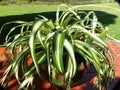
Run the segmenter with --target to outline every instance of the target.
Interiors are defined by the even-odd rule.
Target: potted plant
[[[16,21],[10,22],[2,26],[1,31],[6,25],[11,24],[18,24],[8,31],[10,32],[6,35],[6,40],[5,44],[6,48],[3,54],[7,57],[8,61],[6,70],[3,75],[1,82],[2,85],[5,86],[13,75],[14,75],[17,80],[19,85],[19,89],[27,89],[32,88],[33,82],[36,74],[37,75],[38,75],[40,79],[44,81],[46,79],[54,85],[60,87],[66,88],[66,90],[70,90],[71,85],[75,84],[75,82],[80,81],[75,79],[79,77],[84,79],[84,75],[87,68],[92,65],[95,69],[97,73],[97,88],[100,90],[104,87],[108,90],[108,86],[114,77],[114,73],[113,68],[108,59],[105,54],[106,53],[111,56],[111,60],[113,60],[111,55],[106,45],[103,41],[99,36],[105,32],[106,30],[100,22],[98,22],[97,18],[94,12],[92,11],[88,12],[79,11],[79,6],[68,7],[67,5],[61,5],[58,9],[56,13],[56,20],[49,19],[43,16],[39,18],[32,22]],[[12,36],[13,37],[10,37],[12,33],[17,30],[21,32],[20,33]],[[60,9],[61,7],[65,7],[66,9],[61,12]],[[29,58],[31,62],[28,64]],[[5,51],[10,50],[10,53]],[[9,74],[9,78],[7,77]]]

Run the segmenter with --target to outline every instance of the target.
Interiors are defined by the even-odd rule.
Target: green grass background
[[[0,27],[5,23],[11,21],[21,20],[26,21],[32,21],[39,15],[43,15],[49,18],[54,19],[55,19],[55,11],[58,9],[56,8],[60,5],[28,5],[24,4],[26,5],[14,5],[4,6],[0,6]],[[103,25],[108,27],[109,29],[108,33],[112,36],[115,37],[115,38],[120,40],[120,6],[116,3],[105,3],[103,4],[96,4],[96,6],[90,6],[80,7],[80,10],[87,11],[89,11],[94,10],[97,16],[99,21],[102,23],[103,23]],[[4,39],[6,34],[7,34],[8,30],[4,30],[0,35],[0,43],[1,45],[4,40],[2,39]]]

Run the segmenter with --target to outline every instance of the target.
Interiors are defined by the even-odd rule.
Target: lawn
[[[59,5],[29,5],[31,4],[27,5],[26,4],[24,5],[14,5],[4,6],[0,6],[0,17],[8,16],[15,15],[29,14],[34,13],[47,12],[52,11],[56,11],[56,10],[58,6]]]
[[[55,12],[57,9],[58,5],[11,5],[9,6],[0,6],[0,27],[5,23],[11,21],[18,20],[31,21],[35,19],[38,15],[43,15],[47,17],[55,19]],[[120,34],[119,36],[120,30],[120,6],[116,3],[106,3],[104,4],[96,4],[96,6],[84,6],[80,7],[80,11],[81,10],[87,11],[94,10],[97,16],[99,21],[109,28],[109,29],[108,33],[112,36],[113,36],[118,39],[120,40]],[[4,31],[3,33],[2,31],[2,37],[0,34],[1,39],[0,37],[0,42],[3,42],[3,39],[5,36],[7,32],[8,31]]]

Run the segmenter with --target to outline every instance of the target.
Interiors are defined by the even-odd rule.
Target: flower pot
[[[115,73],[115,77],[112,83],[111,82],[111,87],[110,85],[109,90],[119,90],[120,86],[119,87],[120,81],[120,45],[116,42],[108,42],[107,45],[109,48],[114,58],[114,63]]]
[[[95,67],[90,66],[90,68],[86,70],[86,74],[84,74],[84,78],[81,79],[71,87],[71,90],[98,90],[93,86],[93,82],[94,84],[96,79],[96,74],[97,74],[94,68]],[[119,74],[120,69],[119,65],[120,61],[119,58],[120,60],[120,46],[115,43],[111,42],[107,43],[107,44],[114,57],[115,71],[115,77],[109,88],[109,90],[114,90],[114,89],[119,81],[120,79],[119,80],[120,76],[120,72]],[[33,83],[34,83],[35,86],[36,84],[35,90],[65,90],[64,88],[60,88],[55,86],[49,82],[47,81],[49,80],[43,81],[41,80],[38,75],[36,75]],[[5,63],[9,62],[8,61],[3,55],[3,53],[5,49],[5,47],[0,47],[0,60],[1,58],[0,65],[0,80],[2,79],[2,75],[6,69]],[[17,90],[18,86],[18,83],[15,77],[13,76],[9,82],[7,87],[9,87],[6,89],[11,90]],[[31,65],[32,60],[33,59],[29,58],[27,63],[29,67],[30,63]],[[11,52],[8,49],[7,53]],[[77,76],[75,77],[79,79]]]

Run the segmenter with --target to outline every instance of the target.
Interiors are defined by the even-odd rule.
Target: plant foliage
[[[34,75],[37,73],[42,79],[41,73],[42,73],[41,69],[41,65],[45,63],[47,70],[49,76],[47,77],[49,81],[58,86],[70,88],[70,86],[74,77],[79,70],[78,69],[80,64],[78,60],[76,58],[76,53],[83,57],[85,62],[92,64],[95,68],[97,72],[98,82],[98,86],[99,90],[101,90],[103,86],[104,87],[108,90],[108,85],[111,80],[113,79],[114,75],[113,69],[111,65],[109,63],[108,58],[106,58],[105,52],[111,55],[105,43],[98,37],[102,34],[107,30],[103,26],[98,20],[94,12],[92,11],[88,12],[79,11],[79,6],[77,6],[69,7],[65,5],[60,5],[56,13],[56,20],[49,19],[43,16],[42,16],[34,21],[33,22],[15,21],[4,24],[1,29],[2,30],[6,25],[16,23],[17,25],[11,29],[7,35],[5,44],[6,46],[6,50],[10,49],[12,51],[8,54],[5,50],[5,54],[9,61],[8,66],[3,76],[2,83],[3,85],[6,81],[6,78],[9,73],[10,77],[9,78],[14,75],[16,78],[20,86],[19,89],[24,88],[28,88],[32,83],[34,79]],[[15,31],[16,30],[20,30],[20,33],[11,37],[10,38],[11,33]],[[28,56],[32,58],[32,62],[28,67],[27,64]],[[61,7],[65,7],[66,9],[62,12],[60,11]],[[62,75],[62,79],[58,77],[59,74]],[[20,72],[22,75],[18,76]],[[112,58],[111,56],[111,60],[113,60]]]

